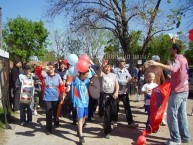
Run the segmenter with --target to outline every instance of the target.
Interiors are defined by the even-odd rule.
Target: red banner
[[[163,115],[164,117],[164,111],[165,113],[167,103],[170,95],[171,89],[170,82],[163,83],[165,84],[160,85],[152,90],[151,98],[150,103],[150,129],[143,132],[143,135],[150,134],[151,132],[158,131],[159,128],[162,121]]]

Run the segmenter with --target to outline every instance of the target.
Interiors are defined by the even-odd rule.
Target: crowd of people
[[[112,124],[117,126],[119,107],[119,102],[122,101],[124,107],[126,119],[127,119],[128,127],[137,128],[138,124],[133,120],[133,116],[130,104],[129,85],[131,83],[136,85],[137,94],[136,101],[141,101],[141,99],[144,95],[144,108],[147,113],[147,118],[146,129],[148,129],[150,120],[150,102],[152,89],[167,81],[171,81],[171,95],[169,99],[167,111],[167,121],[163,118],[162,125],[168,125],[169,130],[170,132],[171,140],[167,142],[168,145],[179,144],[190,141],[186,110],[186,106],[188,94],[188,66],[186,58],[180,54],[180,48],[177,44],[173,44],[170,50],[171,58],[171,62],[166,65],[161,63],[159,55],[152,56],[152,60],[148,61],[143,65],[142,64],[135,68],[133,77],[129,72],[128,68],[125,67],[126,63],[126,58],[118,58],[116,65],[112,66],[107,59],[103,58],[101,64],[96,64],[90,63],[87,70],[83,72],[79,72],[74,76],[70,76],[68,71],[69,65],[68,61],[64,60],[58,61],[57,63],[49,62],[45,68],[46,72],[41,71],[41,79],[36,71],[37,65],[33,65],[32,69],[27,63],[23,67],[23,72],[20,68],[22,67],[21,62],[16,61],[11,71],[10,78],[10,102],[13,110],[20,113],[20,123],[23,127],[27,123],[32,123],[32,114],[37,115],[37,107],[45,107],[46,119],[46,134],[48,135],[52,133],[52,124],[57,127],[59,126],[59,115],[69,116],[72,112],[72,120],[74,125],[78,124],[77,133],[80,143],[86,143],[83,134],[83,130],[86,120],[90,121],[94,121],[94,116],[98,105],[98,115],[103,118],[104,137],[109,139],[112,131]],[[100,97],[97,99],[92,97],[89,92],[89,86],[93,84],[92,80],[93,76],[99,78],[100,82]],[[27,81],[32,82],[27,85]],[[28,96],[25,98],[24,94]]]

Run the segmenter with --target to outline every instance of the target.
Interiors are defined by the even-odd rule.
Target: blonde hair
[[[155,78],[155,74],[152,72],[151,71],[148,75],[148,77],[152,77],[151,76]]]

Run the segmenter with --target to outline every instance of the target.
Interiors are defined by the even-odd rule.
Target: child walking
[[[76,76],[76,77],[72,83],[71,88],[72,94],[72,98],[73,106],[77,111],[78,129],[77,134],[79,137],[79,141],[81,144],[85,143],[85,141],[83,135],[83,127],[85,120],[85,119],[88,115],[88,110],[89,98],[88,89],[90,82],[90,80],[88,78],[89,70],[85,72],[79,72],[79,76]]]
[[[150,121],[149,118],[150,120],[150,100],[152,92],[152,89],[158,86],[155,82],[154,84],[155,79],[155,75],[154,73],[150,73],[149,72],[148,77],[149,82],[143,85],[142,89],[141,90],[143,94],[144,92],[145,96],[145,111],[147,111],[148,117],[146,124],[146,129],[148,129]]]
[[[19,75],[19,77],[16,82],[16,89],[21,90],[20,93],[20,125],[23,126],[26,124],[24,123],[32,123],[32,109],[31,105],[34,95],[34,79],[33,81],[31,73],[30,69],[31,69],[29,65],[25,65],[27,66],[24,66],[24,73]],[[27,109],[27,113],[26,115],[26,111]],[[27,119],[26,117],[27,114]]]

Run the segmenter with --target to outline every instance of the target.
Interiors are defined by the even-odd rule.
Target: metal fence
[[[143,55],[134,55],[130,56],[132,55],[116,54],[105,54],[104,57],[105,58],[109,60],[110,64],[115,65],[117,64],[117,59],[120,58],[124,58],[126,61],[126,66],[127,66],[129,71],[132,76],[134,75],[134,68],[138,66],[136,65],[142,65],[144,61],[145,62],[148,58],[149,60],[149,56],[147,55],[141,56]],[[129,89],[130,95],[133,94],[137,93],[136,92],[136,86],[137,84],[135,83],[133,83],[129,85]]]

